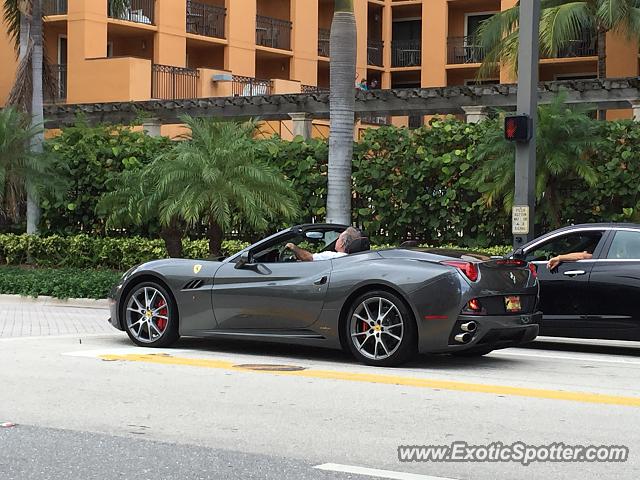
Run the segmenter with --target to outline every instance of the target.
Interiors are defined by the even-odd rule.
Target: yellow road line
[[[381,384],[459,391],[555,400],[573,401],[585,403],[605,404],[623,406],[640,407],[640,397],[630,397],[581,392],[528,388],[497,385],[469,383],[443,380],[387,375],[309,369],[297,371],[259,371],[238,367],[233,363],[228,361],[175,357],[169,355],[147,354],[142,355],[128,354],[126,355],[101,355],[100,358],[111,361],[124,361],[186,366],[251,372],[283,376],[291,376]]]

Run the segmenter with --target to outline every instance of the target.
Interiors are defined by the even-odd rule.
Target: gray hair
[[[345,250],[348,250],[351,244],[356,240],[362,237],[361,232],[357,229],[353,227],[348,227],[343,233],[344,237],[343,238],[343,242]]]

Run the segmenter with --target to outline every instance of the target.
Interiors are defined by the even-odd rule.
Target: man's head
[[[348,227],[345,231],[340,234],[336,243],[335,250],[341,253],[346,253],[351,243],[362,236],[359,230],[353,227]]]

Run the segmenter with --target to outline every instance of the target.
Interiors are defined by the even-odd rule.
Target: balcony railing
[[[128,0],[128,1],[123,9],[114,9],[110,0],[108,3],[108,16],[111,18],[150,25],[154,25],[155,0]]]
[[[67,95],[67,64],[54,64],[47,67],[49,73],[53,81],[53,84],[48,86],[45,90],[45,102],[50,103],[58,103],[66,101]]]
[[[585,33],[581,39],[574,40],[570,40],[560,47],[556,58],[569,58],[593,56],[597,56],[597,34]]]
[[[448,38],[448,64],[462,64],[481,63],[484,59],[486,55],[486,51],[475,36],[467,36],[463,37],[452,37]]]
[[[381,67],[383,66],[383,48],[384,44],[383,41],[372,40],[368,40],[367,49],[367,55],[368,65],[371,65]]]
[[[291,40],[292,22],[275,18],[263,16],[256,16],[256,44],[263,46],[279,49],[287,50],[291,50]]]
[[[44,0],[42,5],[44,16],[56,15],[66,15],[68,11],[68,0]]]
[[[319,29],[318,34],[318,55],[324,57],[330,57],[330,29]]]
[[[404,40],[402,41],[392,41],[392,67],[406,67],[421,66],[421,40]]]
[[[197,98],[197,91],[199,75],[198,70],[172,66],[153,64],[152,69],[152,98],[157,99],[171,100]]]
[[[187,10],[186,29],[188,33],[217,38],[225,38],[225,27],[226,7],[211,5],[189,1],[187,3]]]
[[[257,79],[251,77],[235,76],[234,74],[232,81],[232,92],[234,96],[249,96],[270,95],[272,92],[272,84],[271,80]]]

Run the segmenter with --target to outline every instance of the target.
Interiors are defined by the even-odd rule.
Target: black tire
[[[354,300],[351,305],[344,323],[343,335],[352,353],[356,359],[368,365],[389,367],[398,366],[412,359],[417,354],[417,328],[414,316],[410,310],[396,294],[381,290],[374,290],[365,293]],[[378,330],[369,323],[365,334],[365,326],[368,324],[359,318],[359,313],[365,311],[363,305],[366,301],[368,305],[378,302],[378,305],[382,305],[378,311],[376,322],[380,317],[380,311],[383,310],[383,319]],[[376,348],[383,348],[382,358],[375,358]],[[402,322],[402,328],[392,326],[398,324],[398,320]],[[385,343],[384,347],[380,347],[380,342]],[[366,352],[372,347],[374,352]],[[372,341],[376,342],[373,346],[369,345]],[[401,338],[398,341],[394,336]],[[384,353],[385,347],[388,354]],[[366,336],[364,340],[359,339]],[[394,309],[389,305],[393,305]]]
[[[492,352],[494,350],[491,348],[485,348],[479,349],[465,350],[457,352],[453,352],[451,353],[453,356],[469,358],[483,356],[487,354]]]
[[[136,285],[129,291],[121,305],[122,322],[124,329],[131,340],[137,345],[145,347],[159,348],[171,346],[179,339],[179,320],[176,302],[166,288],[157,282],[147,281]],[[129,305],[135,308],[143,307],[140,303],[143,298],[141,292],[157,292],[156,296],[151,301],[158,311],[156,317],[152,314],[150,318],[141,312],[128,312]],[[138,322],[142,322],[137,333],[135,327]],[[141,317],[136,323],[137,315]],[[157,303],[156,297],[162,301]],[[159,336],[154,332],[160,332]],[[144,304],[145,308],[150,306]],[[151,311],[151,307],[146,309]],[[164,328],[159,329],[162,325]],[[135,300],[131,300],[135,296]],[[153,322],[152,326],[149,322]]]

